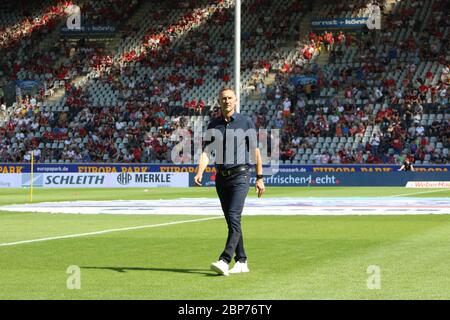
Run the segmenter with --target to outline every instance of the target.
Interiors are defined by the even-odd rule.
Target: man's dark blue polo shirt
[[[256,128],[252,120],[248,117],[235,112],[234,112],[229,122],[225,121],[223,117],[216,118],[211,121],[206,130],[215,129],[222,134],[215,136],[207,133],[203,145],[203,150],[204,152],[206,147],[215,148],[216,154],[216,167],[219,169],[228,169],[245,164],[249,166],[255,163],[254,156],[257,145],[256,134]],[[227,141],[227,137],[229,140],[234,138],[234,149],[227,152],[227,147],[229,150],[232,146],[232,141]],[[223,153],[216,149],[220,145],[220,141],[222,141]],[[215,139],[219,139],[217,143]]]

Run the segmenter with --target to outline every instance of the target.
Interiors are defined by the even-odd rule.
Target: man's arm
[[[197,169],[197,173],[195,177],[194,178],[194,182],[199,186],[203,185],[202,184],[202,177],[203,173],[208,165],[209,161],[209,158],[206,152],[202,152],[201,157],[200,155],[199,163]]]
[[[258,179],[258,176],[262,176],[263,172],[262,160],[259,148],[256,148],[255,150],[256,168],[256,172],[257,178],[255,186],[255,189],[258,195],[260,198],[265,191],[265,189],[264,182],[262,178]]]
[[[262,175],[263,173],[262,159],[261,156],[259,148],[256,148],[255,151],[256,169],[255,167],[256,173],[256,175]]]

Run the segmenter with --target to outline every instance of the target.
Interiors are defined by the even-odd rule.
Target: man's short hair
[[[219,92],[219,97],[221,96],[223,91],[228,91],[228,90],[233,92],[234,94],[234,89],[230,87],[222,87],[220,91]]]

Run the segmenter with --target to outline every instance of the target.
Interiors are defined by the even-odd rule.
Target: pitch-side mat
[[[243,214],[248,215],[379,215],[450,214],[450,198],[405,198],[372,197],[369,198],[247,198]],[[138,215],[153,214],[176,215],[223,215],[218,198],[181,198],[173,200],[126,200],[104,201],[79,201],[51,202],[17,205],[0,206],[0,211],[78,214],[131,214]]]

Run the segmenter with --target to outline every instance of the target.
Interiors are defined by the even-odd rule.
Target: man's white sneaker
[[[233,268],[229,270],[229,273],[243,273],[248,272],[250,271],[248,267],[247,262],[241,262],[237,261],[233,267]]]
[[[229,274],[229,268],[228,264],[224,261],[222,260],[218,260],[220,261],[214,262],[211,265],[211,270],[215,271],[216,272],[220,275],[228,276]]]

